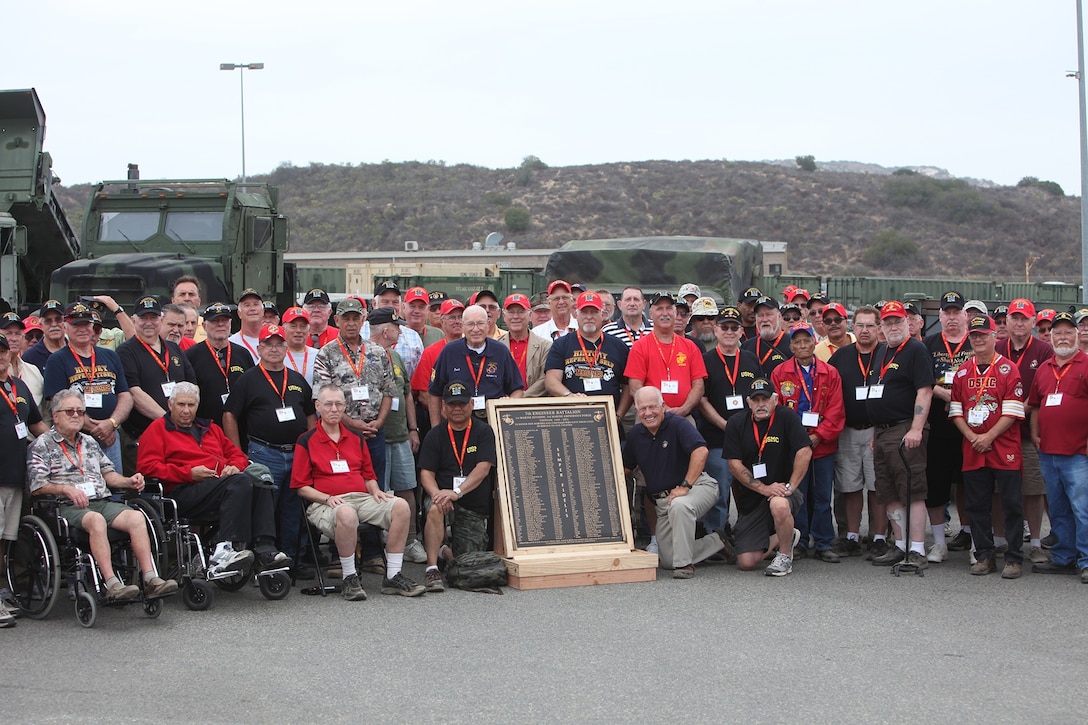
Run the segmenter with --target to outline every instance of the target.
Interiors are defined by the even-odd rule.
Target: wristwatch
[[[689,489],[689,491],[692,487],[692,485],[688,481],[684,480],[679,485],[679,487],[683,487]]]
[[[463,494],[461,488],[459,487],[454,487],[453,490],[456,495],[457,495],[458,499],[462,498]]]
[[[785,489],[789,492],[792,488],[791,484],[787,482],[786,484],[785,482]]]
[[[116,316],[121,314],[124,313],[124,308],[120,305],[118,305],[116,309],[110,312]]]

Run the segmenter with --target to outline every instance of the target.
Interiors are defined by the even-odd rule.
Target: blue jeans
[[[115,470],[118,474],[122,474],[123,470],[121,450],[120,433],[121,432],[117,431],[113,445],[109,446],[102,445],[103,452],[113,465]]]
[[[1051,529],[1059,540],[1051,549],[1051,559],[1055,564],[1064,566],[1073,563],[1080,569],[1088,568],[1088,457],[1082,454],[1070,455],[1047,454],[1039,451],[1040,465],[1047,491]]]
[[[730,511],[730,488],[732,480],[727,461],[722,456],[723,448],[710,448],[704,471],[718,482],[719,496],[712,508],[703,517],[704,525],[708,532],[720,529],[728,530]]]
[[[295,490],[289,487],[294,453],[288,453],[250,441],[248,447],[248,456],[252,462],[261,464],[268,467],[274,480],[275,517],[279,549],[295,561],[300,550],[305,550],[306,539],[299,540],[302,514],[304,503]]]
[[[371,458],[372,466],[376,475],[376,480],[381,488],[385,480],[386,470],[386,443],[384,430],[379,430],[375,437],[366,439],[368,450]]]
[[[831,454],[812,460],[808,471],[800,487],[807,505],[795,516],[795,526],[801,533],[799,548],[808,548],[810,533],[815,542],[815,550],[823,551],[832,549],[835,536],[835,530],[832,513],[833,488],[835,456]]]

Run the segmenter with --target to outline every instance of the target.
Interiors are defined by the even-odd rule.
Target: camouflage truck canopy
[[[676,293],[681,284],[698,283],[703,293],[723,301],[735,302],[738,293],[746,287],[759,282],[762,274],[762,247],[759,241],[743,239],[673,236],[570,241],[550,256],[544,273],[549,280],[562,279],[568,282],[581,282],[592,288],[605,287],[616,293],[625,286],[639,286],[648,295],[660,291]]]
[[[83,259],[72,262],[55,271],[52,280],[51,296],[66,303],[87,296],[106,294],[130,310],[137,299],[148,294],[157,295],[166,301],[170,301],[174,281],[180,276],[191,275],[200,280],[205,290],[203,305],[217,301],[231,303],[235,302],[224,282],[224,268],[218,261],[168,253],[134,253],[111,254],[95,259]]]

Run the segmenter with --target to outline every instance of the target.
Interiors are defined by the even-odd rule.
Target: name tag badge
[[[276,409],[277,418],[279,422],[287,422],[295,420],[296,416],[293,407],[283,407]]]
[[[819,425],[820,419],[818,413],[809,411],[802,414],[802,424],[806,427],[815,427]]]
[[[226,404],[229,397],[229,392],[221,395],[221,400],[224,405]]]
[[[1045,406],[1048,407],[1058,406],[1062,404],[1063,393],[1053,393],[1047,395]]]
[[[969,426],[974,427],[982,425],[985,421],[987,417],[987,412],[983,409],[977,408],[973,408],[968,411],[967,420]]]
[[[943,379],[943,383],[947,385],[953,384],[955,370],[948,370],[944,372]]]
[[[87,497],[92,499],[96,497],[97,492],[94,483],[85,482],[77,485],[77,486]]]
[[[486,401],[484,396],[472,396],[472,404],[473,410],[484,410],[486,407]]]
[[[453,488],[459,488],[465,484],[467,477],[461,476],[456,476],[452,478],[453,482]]]
[[[393,413],[399,411],[400,397],[392,397],[391,400],[391,407],[390,409]]]
[[[351,396],[353,401],[369,400],[370,396],[368,387],[366,384],[361,386],[354,386],[351,390]]]
[[[766,464],[762,463],[758,463],[753,465],[753,474],[755,478],[765,478],[767,475],[767,468]]]
[[[883,395],[884,389],[884,384],[877,384],[869,387],[869,392],[868,399],[881,399]]]
[[[18,439],[23,439],[28,437],[28,429],[26,423],[20,421],[14,426],[16,434]]]
[[[583,388],[584,392],[596,392],[602,390],[601,379],[597,378],[587,378],[582,380]]]
[[[743,406],[743,401],[742,396],[736,395],[726,397],[726,406],[727,410],[740,410]]]
[[[664,380],[661,384],[661,392],[664,394],[679,394],[679,385],[678,381],[668,380]]]
[[[869,396],[869,388],[866,386],[856,386],[855,389],[855,400],[858,401],[866,400]]]
[[[347,460],[337,459],[331,461],[332,471],[334,473],[341,474],[349,472],[348,464]]]
[[[161,384],[161,388],[164,396],[168,398],[172,396],[175,388],[176,383],[172,381]]]
[[[84,403],[86,408],[102,408],[103,406],[101,393],[84,393]]]

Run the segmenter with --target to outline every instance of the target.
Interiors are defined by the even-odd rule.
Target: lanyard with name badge
[[[340,454],[339,441],[333,441],[330,437],[330,444],[334,447],[336,454],[336,458],[330,461],[332,473],[341,474],[349,472],[349,466],[347,461],[342,459]]]
[[[898,354],[911,338],[906,338],[895,350],[890,360],[888,359],[887,352],[888,348],[885,349],[884,358],[878,377],[878,384],[869,387],[869,399],[878,399],[882,398],[884,389],[883,379],[890,367],[894,362]]]
[[[1072,360],[1071,360],[1054,373],[1055,381],[1055,385],[1054,392],[1047,395],[1045,404],[1047,408],[1061,405],[1063,397],[1063,393],[1059,392],[1059,388],[1063,378],[1068,373],[1072,366]]]
[[[93,344],[91,347],[91,353],[89,357],[90,363],[89,369],[83,365],[82,356],[78,354],[74,348],[69,343],[68,347],[75,360],[79,372],[85,379],[88,386],[92,385],[95,381],[96,361],[96,354]],[[102,408],[102,393],[90,393],[84,392],[84,405],[88,408]]]
[[[163,358],[160,358],[158,354],[141,338],[136,338],[160,368],[164,374],[167,381],[161,384],[161,389],[163,394],[166,398],[170,398],[173,394],[175,383],[169,379],[169,371],[168,367],[169,355],[169,351],[166,342],[160,338],[160,343],[163,349]]]
[[[763,452],[771,430],[773,426],[776,410],[772,410],[766,431],[761,439],[758,432],[757,423],[753,415],[753,432],[755,440],[759,441],[757,456],[757,461],[753,466],[753,476],[758,479],[767,477],[767,466],[762,461]]]
[[[348,349],[344,344],[342,338],[338,336],[337,341],[344,356],[356,378],[361,380],[364,367],[365,357],[363,353],[364,345],[361,344],[358,355],[360,360],[357,366],[353,361]],[[351,399],[354,401],[360,401],[364,400],[369,401],[370,397],[368,385],[356,385],[351,388]]]
[[[62,451],[70,463],[79,471],[81,478],[86,479],[86,474],[83,463],[82,448],[78,432],[76,435],[76,450],[78,457],[78,462],[71,457],[63,439],[59,443]],[[94,498],[96,494],[96,489],[92,482],[83,481],[76,486],[87,495],[89,499]]]
[[[206,338],[205,343],[212,356],[219,370],[223,374],[227,392],[221,395],[222,404],[225,404],[230,394],[229,374],[231,359],[231,349],[229,340],[225,348],[225,366],[219,364],[219,351],[216,350]]]
[[[976,404],[968,410],[967,421],[969,426],[974,427],[982,426],[989,416],[989,411],[980,401],[991,380],[996,380],[996,377],[989,374],[1002,358],[998,353],[988,367],[986,374],[980,373],[977,358],[971,359],[974,366],[974,378],[979,381],[977,387]]]
[[[855,387],[855,401],[867,400],[869,394],[868,377],[871,371],[874,356],[872,352],[868,353],[869,357],[868,364],[863,363],[861,351],[857,351],[859,369],[862,374],[863,385]]]
[[[959,354],[968,339],[966,335],[959,343],[953,352],[944,333],[942,331],[941,338],[949,358],[949,363],[952,367],[944,372],[943,377],[943,384],[948,385],[952,384],[957,367],[955,364],[955,356]]]
[[[590,369],[596,369],[600,357],[602,344],[604,339],[602,336],[597,344],[594,355],[591,361],[579,330],[576,334],[578,342],[582,352],[584,361]],[[599,392],[601,389],[601,379],[588,377],[582,380],[583,392]]]
[[[815,358],[813,358],[811,377],[813,384],[813,394],[810,396],[803,372],[800,364],[794,357],[794,363],[797,374],[801,382],[801,391],[808,402],[809,410],[802,414],[802,424],[806,427],[817,427],[819,424],[819,413],[815,410],[817,401],[816,380],[816,365]]]
[[[276,409],[276,415],[279,422],[289,422],[295,420],[296,416],[293,407],[286,405],[285,400],[288,384],[288,375],[286,367],[283,370],[283,379],[282,390],[276,386],[269,373],[263,365],[259,363],[258,365],[264,376],[280,399],[281,403],[281,407]]]
[[[734,356],[734,363],[732,372],[730,371],[725,357],[720,349],[716,347],[714,348],[722,362],[724,371],[732,389],[732,395],[726,397],[726,410],[740,410],[743,406],[743,402],[742,397],[736,394],[736,382],[738,378],[739,372],[740,351],[738,350]]]
[[[11,382],[12,392],[11,398],[5,389],[6,385],[10,381],[4,381],[5,384],[0,384],[0,393],[14,415],[16,420],[14,428],[18,439],[23,439],[28,437],[28,431],[26,423],[22,421],[17,406],[17,390],[14,384]]]
[[[470,371],[475,387],[475,393],[472,399],[473,410],[484,410],[486,405],[485,397],[479,394],[479,383],[483,373],[487,358],[486,355],[481,355],[481,362],[478,370],[473,367],[470,356],[466,353],[465,359]]]
[[[780,332],[771,345],[767,353],[758,358],[761,365],[764,365],[773,353],[777,351],[777,348],[784,334],[784,330]],[[763,337],[759,336],[756,339],[756,353],[759,357],[759,352]]]
[[[674,333],[673,341],[669,344],[670,352],[669,357],[667,361],[660,342],[655,330],[652,334],[665,369],[665,379],[661,381],[661,392],[664,394],[679,394],[679,382],[671,379],[671,364],[675,357],[675,352],[676,338]]]
[[[472,425],[472,421],[470,416],[465,432],[460,452],[457,449],[453,428],[447,424],[451,445],[459,470],[460,475],[453,478],[453,489],[458,490],[463,486],[466,480],[463,466]]]

